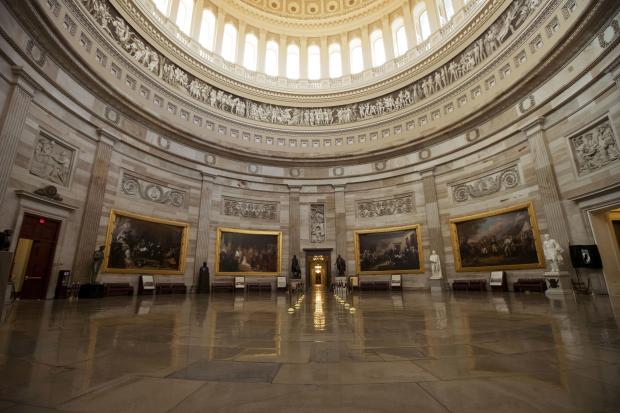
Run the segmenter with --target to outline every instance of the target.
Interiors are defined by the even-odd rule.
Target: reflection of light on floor
[[[315,286],[313,295],[314,301],[314,326],[315,330],[320,331],[324,331],[326,322],[324,310],[323,293],[321,286]]]

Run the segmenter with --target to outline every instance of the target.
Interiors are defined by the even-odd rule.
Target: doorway
[[[307,285],[310,286],[329,287],[331,284],[331,250],[305,250],[306,256],[306,263]]]
[[[60,227],[60,221],[55,220],[44,217],[26,213],[23,219],[15,252],[11,273],[11,277],[17,297],[25,299],[45,299],[47,291]]]

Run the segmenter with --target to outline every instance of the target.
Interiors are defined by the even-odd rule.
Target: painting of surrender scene
[[[184,274],[185,258],[189,224],[171,221],[124,212],[111,210],[104,255],[103,271],[120,273],[159,274]]]
[[[455,257],[456,271],[476,271],[539,268],[544,268],[540,238],[536,222],[534,209],[532,203],[526,203],[515,206],[450,220],[453,249]]]
[[[281,271],[281,252],[282,232],[276,231],[245,230],[228,228],[218,228],[217,232],[216,259],[216,275],[278,275]]]
[[[420,232],[419,225],[404,226],[383,228],[379,229],[361,230],[355,232],[355,248],[357,269],[359,274],[378,274],[405,273],[419,273],[424,271]]]

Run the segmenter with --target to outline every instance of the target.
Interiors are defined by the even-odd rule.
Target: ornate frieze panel
[[[325,204],[310,204],[310,231],[311,231],[310,235],[311,243],[320,243],[325,241]]]
[[[188,195],[186,191],[170,187],[166,185],[154,182],[145,178],[133,174],[123,170],[121,182],[121,192],[125,195],[131,197],[136,197],[148,201],[171,206],[178,208],[185,208]]]
[[[30,173],[34,175],[45,179],[49,181],[66,187],[69,186],[70,180],[77,151],[59,140],[43,134],[38,137],[35,145],[32,160],[30,167]]]
[[[454,202],[464,202],[474,198],[478,198],[494,194],[500,191],[517,187],[521,182],[519,170],[517,165],[512,165],[497,171],[495,171],[452,186],[452,191]]]
[[[275,221],[278,220],[279,203],[275,202],[268,202],[256,200],[241,199],[229,197],[223,197],[222,208],[222,214],[230,216],[237,216],[247,218],[251,218]]]
[[[408,214],[413,212],[413,194],[409,193],[395,197],[369,200],[362,200],[357,202],[356,207],[357,216],[361,218],[370,218],[374,217],[404,214]]]
[[[539,5],[541,0],[515,0],[491,26],[464,51],[426,77],[419,79],[399,90],[374,99],[353,104],[333,107],[311,108],[288,107],[258,102],[228,93],[202,81],[170,61],[147,43],[106,0],[80,0],[97,24],[124,50],[139,64],[176,89],[183,90],[189,95],[215,109],[258,121],[283,125],[315,126],[348,123],[378,117],[407,107],[428,98],[461,79],[480,65],[514,34]]]
[[[569,142],[571,147],[578,175],[586,175],[594,172],[604,167],[613,162],[617,162],[620,158],[620,152],[617,141],[608,119],[606,119],[596,125],[585,130],[576,135],[569,138]]]

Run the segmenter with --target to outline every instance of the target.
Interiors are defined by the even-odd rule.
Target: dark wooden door
[[[46,218],[29,214],[25,214],[20,233],[20,238],[32,239],[33,242],[26,269],[25,277],[21,292],[21,298],[26,299],[41,299],[45,298],[49,282],[58,235],[60,227],[60,222]]]

